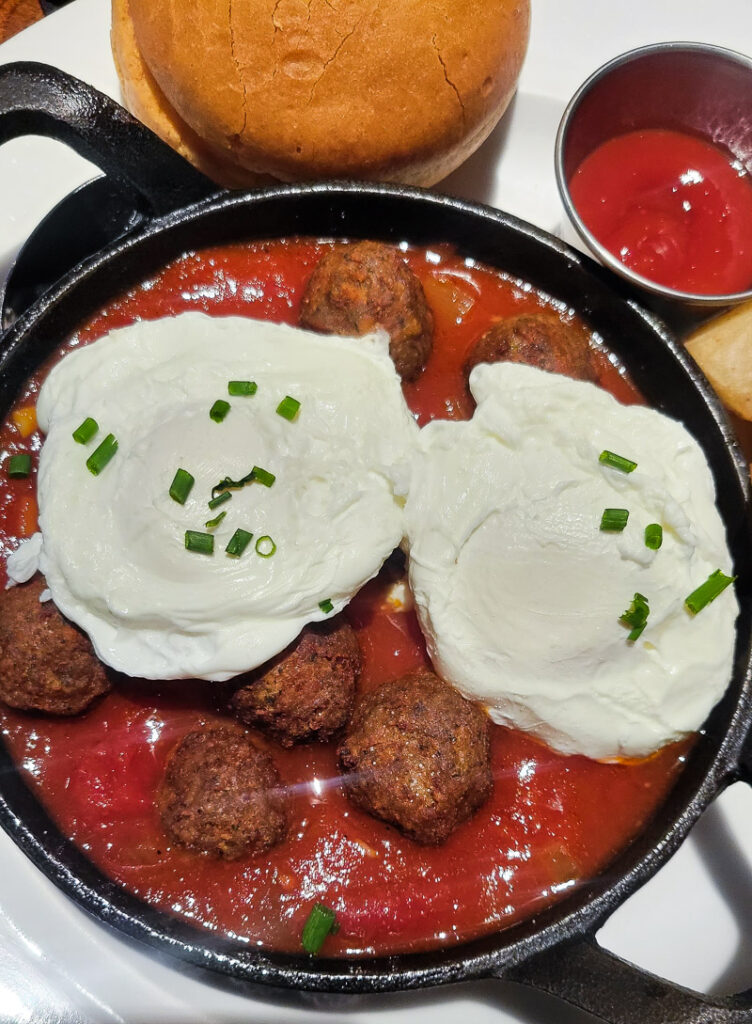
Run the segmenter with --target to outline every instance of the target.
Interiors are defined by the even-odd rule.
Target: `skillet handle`
[[[611,1024],[742,1024],[752,1023],[752,989],[726,997],[709,997],[672,983],[648,972],[604,949],[594,938],[584,938],[548,950],[511,969],[499,972],[499,977],[529,986],[555,996]]]
[[[17,62],[0,67],[0,144],[13,138],[25,135],[42,135],[64,142],[85,158],[95,163],[112,179],[139,195],[150,215],[159,216],[216,194],[221,188],[196,169],[112,99],[76,78],[48,65],[32,62]]]
[[[752,787],[752,726],[747,735],[739,757],[738,768],[738,777]]]

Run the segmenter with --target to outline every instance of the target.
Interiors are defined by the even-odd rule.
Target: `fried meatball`
[[[300,326],[316,331],[348,336],[360,336],[381,327],[390,335],[390,354],[402,381],[409,381],[415,378],[425,366],[431,352],[433,340],[433,316],[427,304],[421,283],[396,250],[384,244],[366,241],[336,248],[326,254],[316,266],[303,295],[300,318]]]
[[[554,313],[538,313],[501,320],[494,324],[475,342],[464,364],[465,377],[467,382],[471,371],[477,364],[507,361],[527,364],[552,373],[557,373],[580,380],[595,381],[596,375],[587,334],[573,325],[563,322]]]
[[[356,706],[352,722],[339,751],[339,764],[348,777],[346,785],[349,798],[362,809],[392,824],[421,844],[440,844],[487,799],[492,786],[488,718],[484,711],[429,671],[423,669],[386,684],[365,695]]]
[[[93,701],[111,688],[105,668],[97,658],[86,635],[61,615],[52,601],[39,602],[40,595],[45,587],[44,580],[38,575],[29,582],[0,592],[0,700],[14,708],[67,716],[81,713]]]
[[[271,756],[255,745],[248,733],[236,725],[196,728],[186,734],[170,757],[158,796],[158,805],[163,825],[171,838],[178,844],[228,860],[262,853],[282,841],[287,835],[287,808],[280,778]]]
[[[247,677],[231,699],[231,709],[245,724],[261,726],[285,746],[308,740],[327,741],[347,724],[353,706],[356,682],[361,668],[360,648],[353,629],[343,620],[335,620],[305,627],[299,637],[278,657]]]

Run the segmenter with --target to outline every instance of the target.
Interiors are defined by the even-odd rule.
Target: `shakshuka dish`
[[[84,323],[18,397],[0,432],[0,693],[3,737],[20,771],[61,828],[100,869],[146,903],[254,948],[342,956],[425,950],[478,937],[530,916],[603,870],[643,827],[670,791],[697,731],[730,679],[737,609],[730,556],[705,454],[682,425],[647,407],[617,359],[574,313],[528,285],[445,249],[294,239],[229,246],[185,255]]]

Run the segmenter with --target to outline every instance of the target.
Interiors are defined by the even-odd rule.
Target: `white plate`
[[[187,977],[128,944],[90,920],[39,873],[4,834],[0,835],[0,1020],[16,1023],[49,1021],[189,1024],[206,1021],[215,1024],[292,1024],[336,1014],[340,1024],[452,1024],[465,1018],[476,1024],[587,1024],[592,1018],[548,998],[507,984],[484,982],[404,995],[354,998],[301,997],[284,1006],[263,995],[241,996]],[[551,230],[561,218],[552,169],[553,138],[566,99],[589,73],[612,56],[635,46],[666,39],[701,40],[752,53],[751,0],[682,0],[633,0],[628,4],[574,0],[534,0],[533,32],[517,98],[506,118],[478,153],[441,186],[446,191],[506,209]],[[607,948],[681,984],[711,992],[737,991],[752,985],[752,792],[739,783],[726,792],[707,813],[679,852],[659,874],[614,914],[598,938]],[[60,145],[43,139],[19,139],[0,149],[0,270],[42,217],[69,190],[95,174],[95,169]],[[109,9],[105,0],[78,0],[0,47],[0,62],[36,60],[55,64],[117,97],[119,90],[109,51]]]

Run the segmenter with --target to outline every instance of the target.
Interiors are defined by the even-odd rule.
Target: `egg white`
[[[714,571],[732,572],[723,523],[716,508],[713,481],[702,449],[681,424],[647,407],[620,405],[609,393],[595,386],[513,363],[477,366],[469,381],[478,405],[471,422],[433,422],[423,429],[406,511],[410,558],[409,574],[421,623],[436,669],[467,695],[486,704],[495,721],[529,731],[561,751],[603,759],[643,756],[699,728],[726,688],[731,674],[738,606],[732,587],[694,617],[684,608],[684,599]],[[619,619],[638,592],[649,599],[650,615],[642,636],[633,644]],[[621,534],[599,530],[604,508],[627,508],[630,520]],[[604,448],[638,462],[636,471],[626,474],[598,462]],[[663,526],[663,544],[657,552],[645,547],[644,528],[655,521]]]
[[[38,483],[39,521],[44,543],[39,561],[56,604],[66,616],[86,630],[100,659],[128,675],[157,679],[195,677],[221,681],[260,665],[287,646],[307,622],[327,617],[319,602],[330,600],[336,613],[378,569],[403,536],[403,500],[417,427],[406,406],[383,331],[357,340],[327,337],[268,322],[187,313],[174,318],[135,323],[69,354],[51,371],[40,392],[36,414],[47,436],[41,452]],[[276,475],[271,488],[255,482],[232,492],[232,498],[212,512],[207,505],[214,485],[227,475],[237,481],[257,465]],[[118,452],[97,477],[86,468],[86,458],[108,432],[117,438]],[[216,546],[212,556],[187,551],[184,531],[214,532]],[[192,474],[196,482],[183,505],[170,498],[169,487],[179,466]],[[239,559],[228,557],[224,549],[237,527],[254,533],[252,544]],[[72,440],[72,432],[88,416],[101,426],[98,435],[85,447]],[[229,380],[254,380],[259,388],[254,396],[228,396]],[[275,412],[286,394],[302,403],[293,422]],[[218,424],[208,416],[213,402],[221,398],[230,402],[230,413]],[[254,544],[263,535],[272,537],[277,549],[271,558],[259,557]],[[225,518],[213,531],[203,524],[224,510]]]

